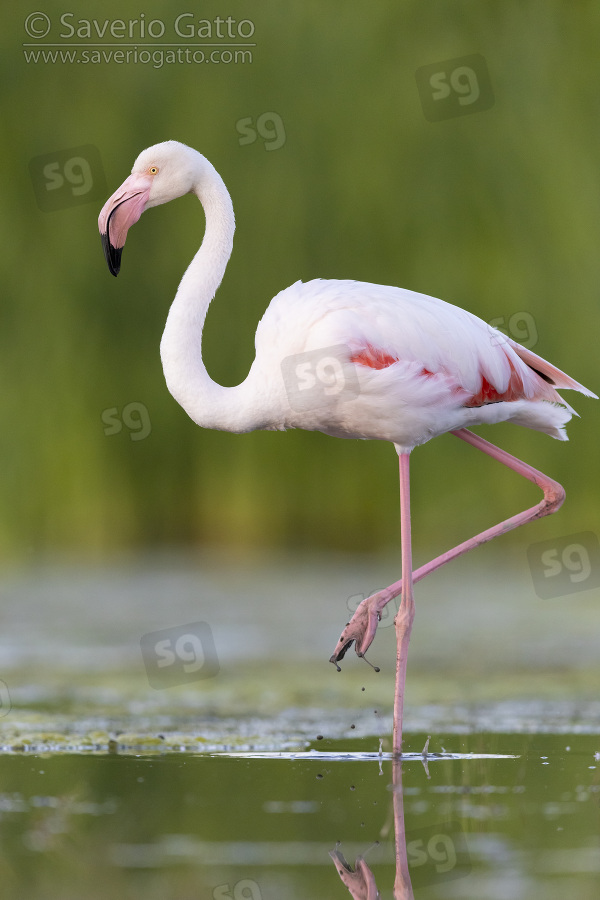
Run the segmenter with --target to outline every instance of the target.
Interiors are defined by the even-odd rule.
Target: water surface
[[[385,619],[369,656],[383,669],[379,674],[351,655],[338,675],[327,659],[356,599],[382,586],[393,564],[337,560],[333,566],[315,560],[263,567],[162,559],[93,570],[54,566],[6,576],[2,584],[0,763],[0,861],[4,898],[196,898],[246,900],[348,897],[348,887],[361,897],[357,877],[369,878],[383,897],[595,899],[600,887],[600,717],[595,598],[591,591],[567,600],[541,601],[533,593],[527,571],[514,567],[509,581],[500,569],[457,568],[449,577],[420,584],[408,675],[404,759],[399,769],[389,758],[393,686],[393,630]],[[139,641],[200,621],[211,629],[218,666],[174,686],[152,687]],[[397,867],[404,865],[409,876],[400,892]]]

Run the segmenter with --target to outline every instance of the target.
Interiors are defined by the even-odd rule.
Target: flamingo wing
[[[470,313],[438,299],[399,288],[350,281],[318,280],[297,283],[274,297],[257,329],[254,375],[272,396],[279,390],[277,406],[280,412],[272,427],[317,430],[339,437],[390,440],[399,448],[411,448],[445,432],[481,424],[509,421],[545,432],[566,441],[564,426],[574,412],[556,389],[568,387],[591,395],[582,385]],[[340,366],[350,366],[358,378],[359,390],[341,396],[341,403],[328,403],[318,394],[316,403],[290,409],[289,381],[281,375],[291,362],[310,367],[321,357],[337,356]]]
[[[423,379],[440,374],[465,391],[464,405],[475,406],[496,402],[520,400],[547,400],[568,406],[556,389],[567,388],[579,391],[587,396],[596,396],[565,373],[467,311],[441,300],[399,288],[356,282],[317,279],[306,283],[298,282],[275,297],[257,329],[257,349],[268,348],[271,355],[275,346],[285,355],[343,345],[348,347],[350,361],[358,366],[380,371],[399,362],[420,364],[420,374]]]

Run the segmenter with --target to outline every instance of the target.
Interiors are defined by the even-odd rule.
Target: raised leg
[[[400,493],[401,544],[402,574],[401,586],[402,600],[395,621],[397,645],[396,672],[393,725],[393,753],[400,755],[402,740],[402,722],[408,648],[415,612],[413,589],[410,501],[409,466],[410,457],[407,452],[399,455]]]
[[[561,506],[565,496],[564,490],[560,484],[522,461],[466,429],[460,429],[452,433],[529,480],[543,491],[544,497],[538,504],[486,530],[437,557],[414,572],[412,579],[413,584],[450,561],[487,542],[498,536],[535,519],[553,513]],[[393,599],[402,593],[403,586],[400,580],[362,601],[341,636],[330,660],[336,665],[355,641],[357,655],[363,656],[374,638],[382,609]]]

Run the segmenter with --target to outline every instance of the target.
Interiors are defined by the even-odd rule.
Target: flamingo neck
[[[168,389],[177,401],[197,424],[207,428],[238,432],[251,430],[257,426],[251,404],[246,399],[245,382],[234,388],[223,387],[212,380],[207,372],[202,359],[202,334],[208,308],[221,282],[232,251],[235,222],[231,198],[223,181],[213,167],[208,187],[205,182],[195,191],[204,209],[206,220],[205,234],[201,245],[184,274],[168,314],[160,349],[163,369]]]

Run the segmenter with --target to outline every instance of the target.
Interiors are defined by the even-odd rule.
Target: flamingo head
[[[170,201],[196,189],[203,164],[211,165],[196,151],[178,141],[166,141],[145,149],[135,161],[131,174],[103,206],[98,221],[105,257],[111,274],[117,276],[120,270],[121,256],[129,228],[137,222],[144,210]]]

